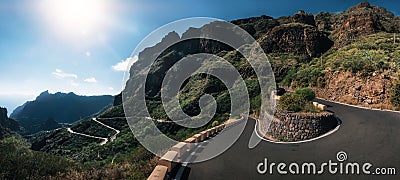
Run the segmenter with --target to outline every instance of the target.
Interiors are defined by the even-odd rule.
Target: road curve
[[[117,135],[120,133],[120,130],[118,130],[101,122],[97,120],[99,118],[92,118],[92,120],[100,124],[105,127],[110,129],[116,132],[113,136],[110,137],[110,140],[111,142],[115,140]]]
[[[67,132],[74,134],[91,138],[98,139],[102,140],[100,144],[101,145],[105,145],[109,140],[109,138],[95,136],[86,134],[73,131],[71,128],[67,128]],[[96,119],[98,118],[92,118],[93,121],[100,124],[101,125],[116,132],[113,136],[110,137],[110,140],[111,142],[116,139],[116,137],[120,132],[120,130],[118,130],[101,122]],[[108,117],[107,119],[109,119]]]
[[[328,105],[328,110],[335,113],[342,122],[341,127],[334,133],[326,137],[311,142],[296,144],[279,144],[263,141],[252,149],[248,149],[248,143],[255,126],[255,121],[249,120],[241,137],[227,151],[215,158],[201,163],[189,164],[186,170],[183,179],[256,179],[400,179],[400,113],[379,111],[375,111],[333,103],[321,100],[316,101]],[[396,168],[396,175],[347,175],[345,174],[332,176],[327,169],[322,175],[278,175],[276,169],[272,175],[268,173],[260,175],[257,171],[257,165],[266,158],[271,162],[279,163],[282,162],[289,164],[293,162],[300,164],[306,162],[311,162],[319,165],[330,160],[337,162],[337,153],[341,151],[347,152],[347,159],[344,163],[357,162],[361,164],[368,162],[373,165],[372,170],[377,167],[392,167]],[[233,135],[231,133],[237,133],[234,127],[222,132],[217,136],[209,140],[204,146],[198,157],[202,154],[207,153],[207,149],[214,149],[223,143],[222,139]]]
[[[108,142],[108,138],[94,136],[82,133],[79,133],[74,131],[70,128],[67,128],[67,130],[69,133],[78,135],[87,137],[92,138],[99,139],[103,141],[99,144],[102,145],[103,145],[107,143]]]

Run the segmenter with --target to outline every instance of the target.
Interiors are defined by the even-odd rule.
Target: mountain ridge
[[[44,91],[32,101],[29,101],[18,107],[11,113],[10,117],[17,120],[29,133],[34,133],[43,130],[49,130],[61,127],[56,125],[58,123],[72,123],[80,119],[96,114],[106,107],[112,105],[113,97],[109,95],[97,96],[80,96],[73,93],[64,93],[58,92],[51,95],[48,91]]]

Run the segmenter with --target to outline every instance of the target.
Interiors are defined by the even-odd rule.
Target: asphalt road
[[[263,141],[254,148],[249,150],[248,146],[250,137],[254,130],[255,120],[249,120],[241,137],[226,151],[222,154],[210,160],[199,163],[189,164],[185,171],[184,179],[204,179],[208,180],[213,179],[400,179],[400,113],[374,111],[363,109],[322,101],[319,102],[328,105],[328,110],[334,112],[339,117],[342,122],[341,127],[334,133],[328,136],[318,140],[306,143],[296,144],[277,144]],[[332,162],[338,162],[336,155],[341,151],[347,152],[347,160],[343,162],[344,166],[348,163],[354,162],[358,162],[361,166],[367,162],[373,165],[369,170],[374,174],[376,167],[383,168],[393,167],[396,168],[396,175],[348,175],[344,174],[334,175],[330,174],[327,167],[325,167],[324,173],[319,175],[284,175],[278,174],[276,167],[272,174],[267,173],[263,174],[258,173],[257,166],[260,162],[264,162],[264,158],[267,158],[269,163],[275,162],[276,163],[285,162],[288,167],[291,162],[295,162],[301,165],[305,162],[311,162],[317,165],[317,172],[320,168],[320,164],[332,160]],[[239,131],[238,126],[225,130],[215,137],[206,142],[197,156],[207,155],[207,149],[215,149],[223,143],[225,138],[228,138]]]

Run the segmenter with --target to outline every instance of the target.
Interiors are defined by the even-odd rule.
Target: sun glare
[[[101,27],[107,17],[106,6],[106,2],[103,0],[44,0],[41,6],[41,10],[44,15],[47,22],[55,31],[64,35],[68,34],[73,35],[85,35]]]

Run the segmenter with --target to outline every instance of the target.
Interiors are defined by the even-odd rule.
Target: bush
[[[322,86],[324,83],[323,79],[324,75],[324,73],[319,69],[315,67],[308,66],[304,66],[300,68],[294,76],[292,80],[292,86],[295,87],[299,88],[304,87],[311,87],[309,86],[315,87],[317,86],[322,87]]]
[[[315,93],[309,88],[302,88],[304,89],[299,89],[297,90],[293,93],[287,93],[283,95],[280,99],[278,103],[278,105],[281,109],[292,112],[318,112],[318,111],[313,105],[311,102],[315,97]]]
[[[219,125],[219,122],[217,121],[213,121],[211,126],[214,127]]]
[[[300,95],[304,97],[305,100],[310,101],[314,99],[315,99],[315,94],[312,89],[308,88],[301,88],[303,89],[299,89],[295,91],[295,93]]]
[[[392,85],[391,96],[391,103],[395,106],[400,107],[400,81],[398,81]]]
[[[29,149],[30,144],[20,137],[13,137],[15,136],[0,140],[0,179],[51,179],[47,177],[55,176],[61,173],[66,173],[74,164],[65,158],[48,154],[41,152],[33,151]]]
[[[301,111],[303,106],[306,104],[306,100],[305,99],[302,95],[294,93],[286,93],[280,98],[279,103],[279,107],[285,110],[293,112],[297,112]]]

